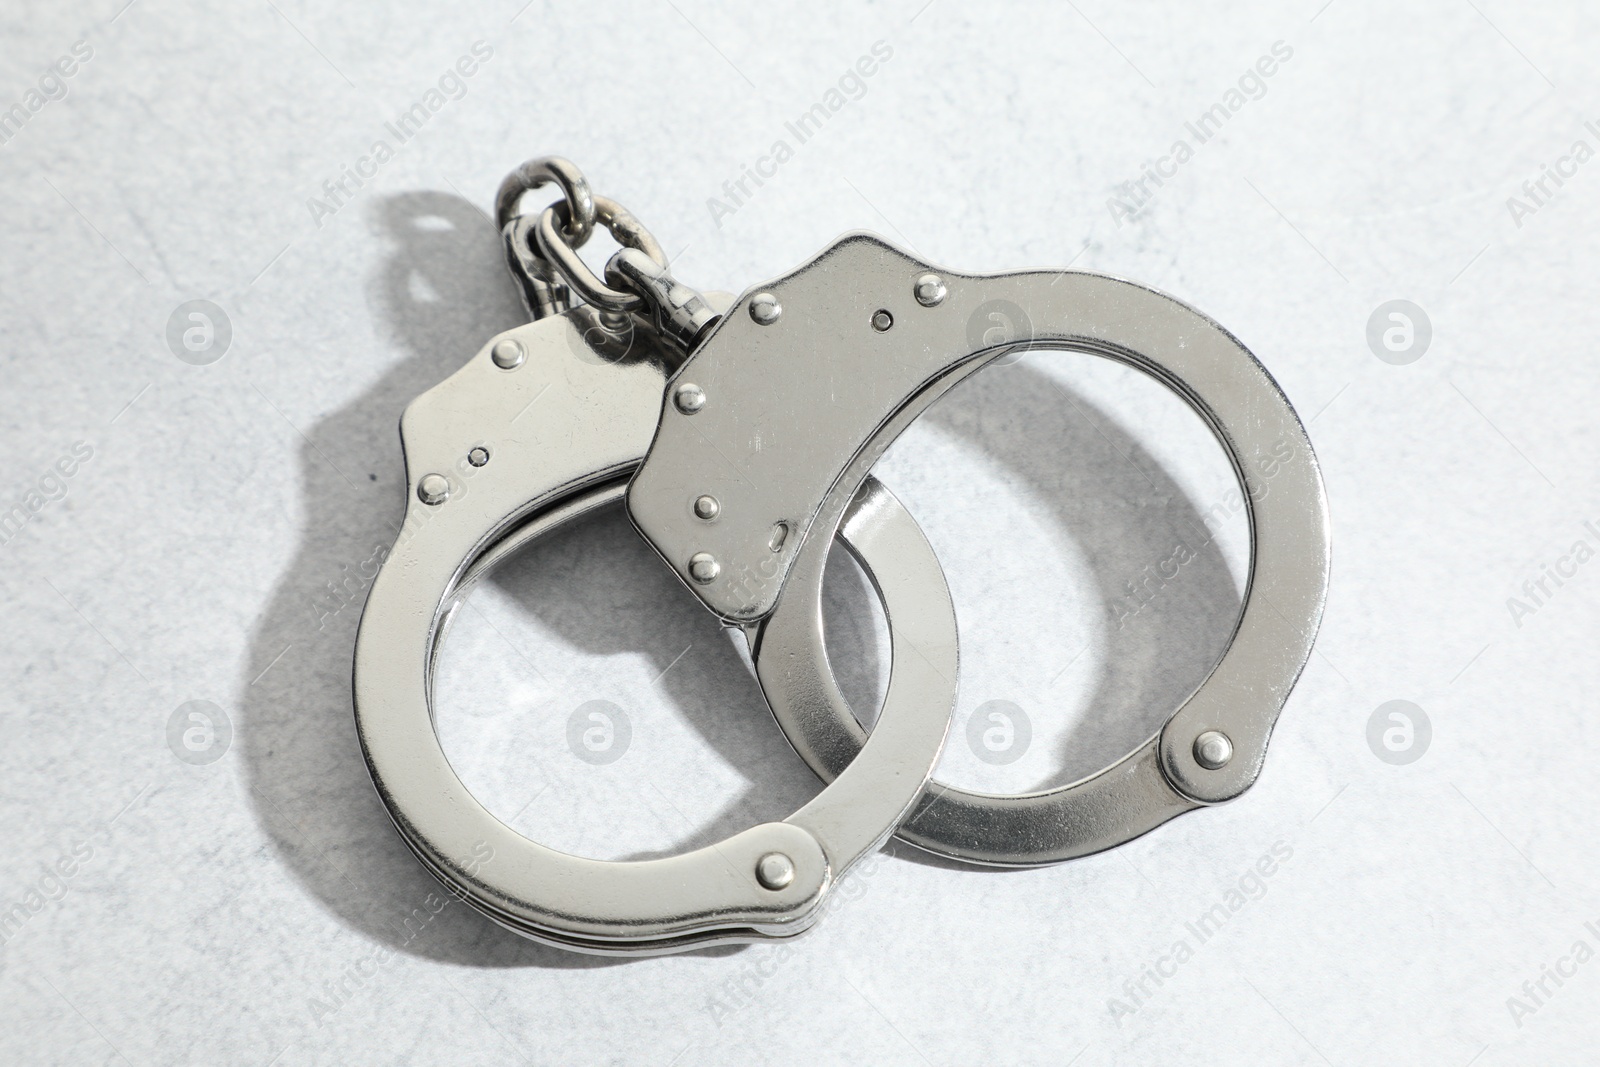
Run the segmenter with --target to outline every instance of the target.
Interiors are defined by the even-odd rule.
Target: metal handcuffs
[[[535,322],[495,337],[468,365],[409,405],[400,425],[411,494],[404,528],[370,591],[356,646],[354,681],[358,733],[377,791],[409,848],[461,899],[517,933],[581,952],[646,953],[793,936],[810,926],[838,878],[893,833],[921,848],[972,863],[1021,867],[1054,863],[1129,841],[1182,812],[1236,798],[1258,777],[1272,727],[1309,656],[1327,592],[1330,532],[1320,472],[1303,426],[1271,376],[1232,334],[1179,301],[1133,283],[1076,270],[969,276],[932,267],[869,233],[846,234],[805,265],[733,299],[702,295],[674,280],[656,241],[621,205],[593,193],[572,163],[547,158],[526,163],[504,182],[496,201],[509,261]],[[955,702],[956,621],[941,569],[919,527],[869,470],[901,431],[945,392],[994,358],[1033,348],[1085,350],[1139,367],[1177,391],[1213,428],[1246,491],[1252,552],[1243,610],[1224,658],[1156,736],[1108,769],[1065,787],[998,797],[930,783]],[[746,631],[758,680],[780,728],[828,787],[796,814],[682,856],[640,861],[595,861],[562,854],[520,836],[479,805],[450,768],[432,726],[432,665],[453,612],[478,576],[522,545],[622,497],[637,529],[710,610]],[[824,653],[820,605],[823,564],[835,536],[856,557],[884,605],[893,659],[886,701],[869,735],[841,696]],[[622,245],[599,280],[575,254],[599,225]],[[999,339],[966,328],[993,308],[1030,327]],[[537,216],[518,212],[523,193],[552,182],[564,195]],[[1306,462],[1282,463],[1285,445]]]

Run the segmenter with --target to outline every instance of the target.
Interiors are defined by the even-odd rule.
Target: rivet
[[[508,338],[497,343],[492,350],[492,359],[495,364],[502,369],[509,370],[515,369],[523,363],[526,357],[525,349],[518,340]]]
[[[685,383],[678,386],[674,394],[674,402],[679,411],[687,415],[692,415],[702,409],[706,402],[706,394],[702,388],[692,383]]]
[[[787,523],[780,521],[773,526],[770,533],[768,545],[770,551],[776,553],[782,550],[786,542],[789,531]]]
[[[871,320],[871,324],[874,330],[878,332],[886,332],[893,326],[894,320],[892,315],[887,309],[880,309],[873,314]]]
[[[769,890],[776,891],[787,887],[794,881],[795,871],[793,862],[787,855],[777,852],[771,852],[760,857],[756,866],[756,877],[761,886]]]
[[[712,495],[701,495],[694,502],[693,509],[696,516],[703,520],[709,521],[717,517],[720,511],[720,504]]]
[[[914,285],[914,295],[919,304],[925,307],[934,307],[941,303],[947,295],[947,289],[944,282],[938,275],[931,273],[924,273],[916,279]]]
[[[486,448],[479,446],[470,450],[467,457],[469,464],[474,467],[483,467],[489,461],[490,453]]]
[[[752,319],[759,325],[770,326],[778,321],[782,313],[782,307],[775,295],[769,292],[763,292],[755,295],[751,300],[749,306],[749,313]]]
[[[720,573],[720,565],[710,553],[702,552],[692,555],[689,561],[689,571],[692,578],[699,584],[708,584],[714,581]]]
[[[1215,730],[1209,730],[1200,734],[1194,742],[1193,753],[1197,763],[1202,767],[1209,770],[1217,770],[1228,764],[1233,756],[1233,747],[1230,739],[1222,732]]]
[[[417,491],[419,499],[425,504],[434,506],[444,503],[450,493],[450,484],[447,477],[434,473],[424,476],[419,482]]]

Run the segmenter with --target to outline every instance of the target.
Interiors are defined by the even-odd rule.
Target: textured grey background
[[[0,19],[0,104],[29,116],[0,148],[3,500],[53,496],[0,550],[0,717],[0,1059],[6,1062],[257,1063],[1549,1064],[1593,1062],[1600,980],[1594,712],[1597,571],[1573,544],[1600,547],[1593,282],[1600,225],[1600,162],[1560,164],[1578,139],[1597,149],[1600,16],[1573,1],[963,5],[949,1],[763,8],[685,0],[627,5],[183,3],[13,4]],[[1190,815],[1116,851],[1049,870],[997,874],[928,862],[903,845],[864,867],[820,929],[793,945],[623,963],[575,957],[523,942],[439,898],[384,818],[359,759],[349,712],[349,661],[367,564],[402,514],[398,412],[520,316],[485,209],[501,176],[525,156],[564,153],[654,228],[691,284],[734,291],[791,267],[845,229],[868,227],[962,270],[1067,264],[1132,277],[1195,303],[1252,346],[1311,425],[1335,517],[1335,579],[1318,649],[1282,718],[1260,783],[1235,805]],[[1150,608],[1118,627],[1117,602],[1228,494],[1230,473],[1197,422],[1151,382],[1083,357],[1035,357],[980,375],[914,429],[879,471],[925,525],[949,571],[965,639],[961,704],[940,775],[965,785],[1013,791],[1090,772],[1150,733],[1203,676],[1237,611],[1244,550],[1236,523],[1202,546]],[[792,809],[818,788],[775,730],[733,647],[614,514],[537,546],[481,589],[443,654],[439,725],[452,761],[497,813],[550,844],[601,857],[676,850]],[[331,217],[307,206],[480,40],[492,57]],[[867,706],[886,666],[861,578],[842,560],[830,581],[832,643],[851,692]],[[208,367],[180,362],[164,340],[175,307],[212,299],[232,321],[232,346]],[[632,743],[615,763],[587,764],[566,747],[567,718],[589,700],[610,700],[630,718]],[[1432,345],[1409,366],[1380,361],[1366,344],[1368,316],[1392,298],[1426,309]],[[984,763],[966,743],[968,720],[990,700],[1010,701],[1032,722],[1029,751],[1010,765]],[[1415,762],[1391,766],[1368,747],[1368,719],[1391,699],[1425,709],[1433,741]],[[203,766],[176,759],[167,720],[189,700],[213,701],[232,723],[228,750]],[[804,145],[785,129],[880,40],[893,54]],[[1186,130],[1280,42],[1292,52],[1204,145]],[[1195,151],[1129,220],[1110,204],[1180,137]],[[731,215],[707,205],[781,138],[794,154]],[[58,84],[46,72],[82,40],[93,54]],[[1221,902],[1231,917],[1203,941],[1188,925]],[[1558,563],[1573,574],[1532,601],[1524,588]],[[1565,184],[1522,189],[1559,163]],[[79,441],[93,456],[49,475]]]

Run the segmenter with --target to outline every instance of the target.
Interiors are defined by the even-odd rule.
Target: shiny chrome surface
[[[534,232],[539,252],[555,269],[566,283],[590,305],[610,311],[639,312],[646,308],[644,297],[638,294],[609,287],[593,272],[563,235],[570,212],[564,202],[558,201],[543,211]],[[620,245],[640,251],[664,270],[667,265],[664,252],[651,234],[622,206],[606,197],[596,196],[597,220],[604,225]]]
[[[1055,862],[1129,840],[1185,809],[1236,798],[1258,777],[1272,728],[1308,657],[1324,605],[1329,566],[1328,516],[1319,470],[1303,426],[1270,375],[1237,340],[1209,318],[1164,294],[1118,279],[1068,270],[968,276],[921,262],[871,234],[851,234],[785,277],[754,287],[732,307],[679,372],[708,398],[691,420],[667,404],[649,455],[629,488],[629,511],[639,529],[681,577],[691,556],[706,552],[721,563],[717,580],[688,587],[721,617],[751,625],[769,615],[817,529],[824,529],[899,432],[966,373],[996,358],[1026,349],[1072,349],[1106,356],[1142,369],[1178,392],[1207,422],[1231,458],[1247,498],[1252,550],[1248,590],[1233,641],[1213,672],[1152,741],[1109,769],[1077,783],[1021,797],[994,797],[933,784],[901,834],[922,847],[971,861],[1015,867]],[[782,678],[766,678],[778,718],[802,755],[825,779],[845,765],[864,734],[851,717],[791,707],[782,695],[815,686],[826,665],[795,659]],[[1031,328],[998,337],[981,329],[985,308],[1016,308]],[[1216,768],[1200,765],[1195,740],[1214,730],[1230,739],[1232,757]],[[764,327],[742,313],[756,293],[771,295],[786,310],[782,320]],[[703,494],[715,495],[721,508],[715,524],[696,522],[685,503]],[[945,285],[944,297],[929,305],[916,295],[928,273]],[[775,552],[768,533],[779,522],[792,532]],[[1307,463],[1283,464],[1285,447],[1305,456]],[[811,624],[798,615],[781,629]]]
[[[587,179],[573,163],[561,157],[549,156],[527,160],[504,178],[496,194],[496,225],[503,228],[520,214],[519,207],[523,194],[553,183],[561,189],[568,212],[566,239],[576,247],[581,247],[591,236],[597,220],[596,204]]]
[[[956,654],[953,610],[936,560],[919,529],[888,492],[869,482],[844,512],[839,535],[871,575],[891,622],[896,669],[877,731],[838,779],[787,821],[756,826],[711,847],[664,859],[612,862],[576,858],[539,845],[506,826],[479,804],[451,769],[432,726],[433,662],[452,613],[478,576],[522,545],[622,496],[625,481],[648,445],[672,360],[650,343],[616,362],[599,359],[583,344],[584,316],[575,310],[494,337],[463,369],[410,404],[401,422],[410,490],[406,523],[370,591],[357,640],[354,679],[357,731],[377,792],[406,843],[428,869],[470,905],[519,934],[580,951],[622,954],[671,952],[726,941],[759,941],[793,936],[810,927],[840,874],[881,844],[916,800],[941,749],[953,702]],[[799,558],[797,580],[773,620],[820,612],[821,571],[831,537],[820,537]],[[765,640],[766,655],[821,656],[821,645]],[[451,489],[439,503],[426,505],[417,494],[427,477],[443,478]],[[492,353],[514,340],[527,358],[510,371],[496,364]],[[807,698],[834,701],[849,715],[835,689],[825,686]],[[478,469],[467,459],[478,448],[494,460]],[[536,417],[520,417],[536,401]]]
[[[539,220],[537,215],[521,215],[507,222],[502,228],[502,239],[508,268],[519,287],[519,293],[531,319],[540,319],[567,311],[572,305],[571,291],[555,269],[538,251],[533,233]]]
[[[870,234],[848,234],[793,272],[718,306],[673,278],[658,242],[617,202],[595,195],[574,165],[553,157],[528,162],[503,183],[496,204],[510,263],[537,324],[498,337],[467,368],[411,405],[402,426],[413,490],[406,528],[372,590],[357,649],[357,720],[375,782],[404,838],[423,862],[482,911],[523,934],[589,952],[660,952],[716,941],[787,937],[809,925],[833,880],[907,815],[899,835],[935,853],[999,867],[1048,864],[1122,843],[1187,810],[1237,797],[1256,780],[1275,721],[1309,655],[1326,596],[1329,526],[1319,470],[1304,429],[1270,375],[1232,335],[1183,303],[1134,283],[1076,271],[965,275],[928,265]],[[1244,609],[1224,658],[1157,736],[1111,767],[1071,785],[1020,796],[991,796],[934,784],[918,798],[947,726],[957,677],[954,621],[942,575],[921,532],[869,470],[902,430],[949,389],[993,359],[1034,348],[1084,350],[1138,367],[1174,389],[1206,420],[1231,458],[1248,502],[1252,555]],[[486,567],[549,530],[618,499],[628,476],[627,507],[638,529],[711,610],[744,628],[768,702],[799,753],[831,786],[793,817],[673,859],[612,864],[567,857],[520,837],[478,807],[445,762],[431,727],[431,662],[457,603]],[[870,736],[842,701],[824,653],[820,605],[823,562],[835,534],[860,560],[886,607],[895,659],[886,705]],[[622,245],[600,280],[576,254],[600,225]],[[535,216],[518,212],[523,192],[554,182],[564,195]],[[543,417],[513,430],[517,417],[549,391]],[[486,847],[501,863],[465,862]],[[660,420],[641,467],[650,422]]]
[[[496,194],[496,223],[502,234],[508,264],[531,317],[537,319],[567,311],[572,303],[569,288],[534,244],[534,232],[541,214],[519,212],[524,194],[553,183],[561,189],[569,223],[565,238],[575,247],[582,247],[593,233],[596,221],[596,205],[587,180],[576,166],[562,157],[540,157],[525,162],[504,179]]]
[[[573,164],[557,156],[527,161],[504,180],[497,195],[497,213],[508,264],[531,317],[536,320],[570,310],[575,296],[601,316],[609,333],[625,332],[628,314],[650,320],[655,332],[681,356],[692,349],[718,316],[702,294],[673,277],[664,251],[651,232],[619,202],[592,192],[586,179]],[[603,282],[577,253],[599,226],[603,226],[621,247],[607,263]],[[518,213],[523,194],[551,182],[560,185],[564,197],[535,214]]]
[[[635,248],[623,248],[608,261],[605,275],[614,285],[639,293],[644,304],[652,313],[657,331],[678,349],[687,352],[694,348],[702,334],[714,323],[718,316],[700,293],[674,279],[663,263],[659,263]]]

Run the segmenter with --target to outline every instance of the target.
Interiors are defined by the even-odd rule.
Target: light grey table
[[[0,664],[0,1061],[23,1063],[897,1063],[1538,1064],[1591,1062],[1600,990],[1594,639],[1600,619],[1595,263],[1600,235],[1600,15],[1573,3],[977,5],[941,1],[763,10],[713,3],[372,5],[120,3],[37,5],[0,19],[1,508],[0,589],[6,622]],[[896,844],[849,882],[821,927],[793,945],[622,963],[571,956],[518,940],[444,898],[385,821],[356,750],[349,705],[350,656],[362,595],[401,508],[400,409],[521,316],[486,210],[504,171],[547,152],[566,154],[653,228],[692,285],[734,291],[791,267],[845,229],[869,228],[961,270],[1073,264],[1161,287],[1213,315],[1260,355],[1311,426],[1334,515],[1334,584],[1318,650],[1280,721],[1260,784],[1234,805],[1188,815],[1121,849],[1053,869],[1011,873],[958,869]],[[923,523],[948,569],[964,636],[961,700],[940,776],[977,789],[1019,790],[1092,772],[1153,731],[1215,661],[1237,609],[1246,548],[1222,455],[1183,407],[1151,382],[1086,357],[1032,358],[981,373],[911,431],[878,471]],[[451,759],[495,813],[557,848],[603,857],[658,855],[788,812],[819,788],[773,726],[734,646],[615,514],[558,537],[505,568],[463,615],[440,666],[440,730]],[[882,634],[858,574],[841,558],[830,581],[830,637],[847,689],[865,706],[883,682]],[[996,762],[982,735],[996,709],[1029,726],[1012,762]],[[618,759],[584,761],[568,739],[609,716]],[[184,304],[216,304],[210,340]]]

